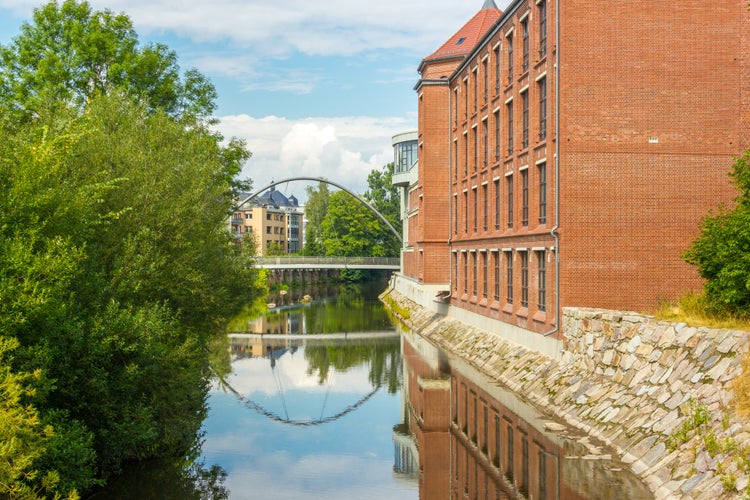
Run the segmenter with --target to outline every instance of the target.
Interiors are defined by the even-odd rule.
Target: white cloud
[[[251,177],[256,190],[268,185],[272,182],[300,176],[323,177],[342,185],[361,195],[367,188],[367,177],[372,170],[379,170],[386,164],[393,161],[392,135],[414,129],[414,123],[407,118],[395,117],[381,119],[370,117],[309,118],[294,120],[272,116],[256,118],[244,114],[221,117],[217,128],[226,137],[244,138],[253,155],[243,170],[243,177]],[[294,182],[287,187],[287,195],[293,194],[304,201],[304,183]]]

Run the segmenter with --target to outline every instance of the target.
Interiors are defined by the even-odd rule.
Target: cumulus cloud
[[[378,170],[393,160],[392,135],[411,129],[412,121],[404,117],[380,118],[366,117],[308,118],[296,120],[273,116],[256,118],[244,114],[221,117],[217,128],[226,138],[235,137],[244,139],[253,155],[243,170],[243,177],[251,177],[255,189],[259,189],[275,181],[301,176],[312,177],[322,177],[340,184],[361,195],[367,188],[367,176],[373,170]],[[293,194],[303,201],[305,183],[295,182],[286,187],[287,195]]]

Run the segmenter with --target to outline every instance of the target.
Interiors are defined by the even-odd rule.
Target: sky
[[[196,68],[213,82],[218,93],[217,128],[226,138],[244,138],[252,156],[243,169],[242,177],[253,179],[254,191],[295,176],[324,177],[362,195],[367,188],[367,175],[393,161],[392,135],[417,129],[417,98],[414,87],[419,77],[417,69],[422,59],[436,50],[480,10],[485,0],[311,0],[262,1],[258,0],[88,0],[95,10],[107,9],[130,16],[142,44],[161,42],[176,52],[181,69]],[[38,0],[0,0],[0,44],[7,46],[18,33],[22,23],[31,19],[33,9],[45,3]],[[276,189],[305,201],[304,182],[279,183]],[[508,0],[496,0],[498,7],[504,8]]]

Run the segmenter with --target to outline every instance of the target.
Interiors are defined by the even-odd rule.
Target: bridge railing
[[[324,257],[308,256],[304,257],[296,256],[274,256],[272,257],[256,257],[255,262],[257,267],[305,267],[314,268],[333,267],[368,268],[387,267],[391,268],[400,266],[400,258],[380,257]]]

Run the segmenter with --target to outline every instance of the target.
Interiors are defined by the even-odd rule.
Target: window
[[[519,252],[519,257],[521,260],[521,299],[520,303],[521,307],[528,308],[528,301],[529,279],[528,256],[528,252],[526,251]]]
[[[478,210],[477,187],[472,188],[473,222],[473,231],[477,233],[478,221]]]
[[[537,304],[538,311],[546,311],[546,265],[545,250],[536,251],[537,257],[537,281],[538,279],[537,287],[538,291]]]
[[[464,253],[463,252],[464,274],[463,272],[464,277],[463,282],[463,290],[464,294],[468,294],[468,278],[469,280],[468,271],[468,254]]]
[[[528,17],[522,21],[522,72],[524,73],[528,71],[529,65],[529,34]]]
[[[458,267],[459,269],[458,255],[455,251],[453,254],[453,290],[457,292],[458,290],[458,282],[459,278]]]
[[[546,1],[542,0],[538,5],[539,33],[539,58],[541,59],[546,56],[547,46],[547,18]]]
[[[510,252],[505,252],[506,262],[506,304],[513,304],[513,258],[512,251],[508,251]]]
[[[457,127],[458,123],[459,105],[458,88],[457,86],[454,90],[454,127]]]
[[[494,251],[493,254],[494,280],[494,300],[499,302],[500,298],[500,255],[499,251]]]
[[[513,198],[513,176],[509,175],[507,178],[507,228],[513,228],[513,211],[514,207]]]
[[[458,174],[459,162],[458,163],[459,154],[458,147],[459,149],[458,140],[454,138],[453,149],[453,166],[454,164],[453,173],[453,179],[455,182],[458,178]]]
[[[465,121],[468,117],[469,101],[469,85],[468,78],[467,76],[464,80],[464,95],[465,93],[464,102],[464,117]]]
[[[477,289],[478,273],[478,263],[477,254],[474,250],[472,253],[473,274],[472,279],[472,295],[477,297],[477,293],[478,287]],[[476,410],[476,398],[475,400],[475,412]],[[475,417],[476,419],[476,414]]]
[[[252,213],[248,212],[246,213],[245,214],[245,219],[252,219],[253,215]]]
[[[500,113],[499,110],[494,113],[495,133],[494,131],[495,139],[495,161],[500,160],[501,144],[500,138],[501,136]]]
[[[487,184],[482,184],[482,193],[483,215],[483,230],[487,232],[488,226],[488,193]]]
[[[495,89],[497,93],[500,90],[501,74],[501,56],[500,45],[498,44],[494,50],[495,72]]]
[[[529,479],[529,453],[528,438],[524,433],[521,440],[522,442],[522,462],[520,486],[519,490],[523,495],[524,497],[528,497]]]
[[[507,154],[512,156],[514,147],[513,142],[513,101],[511,101],[506,104],[507,118]]]
[[[506,37],[507,43],[507,55],[508,59],[507,63],[508,69],[508,80],[507,82],[509,86],[512,83],[513,79],[513,61],[514,57],[513,50],[513,36],[512,32]]]
[[[489,86],[488,59],[484,59],[482,63],[483,90],[483,104],[487,104],[488,100]]]
[[[514,464],[514,429],[509,422],[507,425],[507,454],[506,475],[512,483]]]
[[[493,464],[498,468],[500,464],[499,459],[501,452],[501,428],[499,415],[495,414],[494,416],[495,432],[495,451],[493,459]]]
[[[458,216],[459,212],[458,203],[458,195],[454,193],[454,234],[458,234]]]
[[[529,180],[528,169],[521,170],[522,190],[522,226],[527,227],[529,218]]]
[[[547,131],[547,92],[546,77],[539,79],[537,84],[538,88],[539,98],[539,140],[541,141],[546,139]]]
[[[488,409],[486,404],[483,400],[483,439],[481,445],[484,452],[486,453],[488,444],[488,423],[489,425],[488,418]]]
[[[478,163],[478,145],[477,128],[473,126],[472,131],[473,153],[473,171],[477,173]]]
[[[482,260],[483,282],[483,291],[482,296],[486,299],[488,295],[488,271],[487,252],[481,252]]]
[[[468,192],[464,191],[464,227],[465,233],[468,233],[468,223],[469,205]]]
[[[475,68],[472,73],[473,81],[473,111],[475,114],[477,110],[478,92],[478,70],[479,69]]]
[[[547,210],[547,194],[546,171],[546,162],[543,162],[538,165],[539,185],[539,224],[546,224]]]
[[[487,120],[486,119],[482,121],[483,146],[483,166],[486,167],[488,166],[489,137],[488,126]]]
[[[464,176],[468,176],[469,154],[469,148],[468,137],[467,133],[464,133],[463,138],[464,136],[464,161],[465,159],[464,166]]]
[[[494,187],[495,205],[494,209],[495,213],[495,229],[499,229],[501,224],[500,221],[501,194],[500,189],[500,181],[501,180],[497,179],[493,181]]]
[[[521,93],[522,103],[522,149],[528,148],[529,142],[529,96],[528,91],[524,91],[526,92]]]

